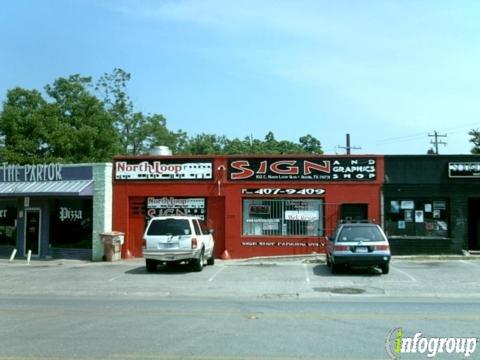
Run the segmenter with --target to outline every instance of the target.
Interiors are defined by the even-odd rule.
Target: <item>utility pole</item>
[[[351,151],[352,149],[355,150],[361,149],[361,147],[352,147],[350,144],[350,134],[347,133],[346,136],[346,146],[341,146],[339,145],[338,147],[346,150],[346,154],[349,155],[351,154]]]
[[[442,137],[446,138],[448,136],[445,134],[441,135],[436,131],[435,130],[433,134],[428,134],[429,137],[434,137],[434,140],[429,141],[435,146],[435,154],[437,155],[439,154],[438,145],[442,145],[446,146],[448,144],[445,142],[438,139]]]

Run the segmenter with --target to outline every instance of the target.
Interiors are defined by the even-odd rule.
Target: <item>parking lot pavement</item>
[[[32,261],[28,266],[24,260],[16,260],[11,263],[4,259],[0,259],[2,278],[0,285],[0,295],[21,295],[42,294],[66,296],[189,297],[280,299],[319,299],[334,300],[346,297],[387,299],[400,297],[450,298],[480,299],[480,259],[467,258],[450,260],[432,259],[422,260],[393,258],[389,275],[382,275],[378,269],[364,269],[346,270],[333,275],[322,259],[318,258],[281,260],[275,259],[259,259],[247,261],[225,261],[217,260],[215,265],[205,267],[202,272],[192,272],[187,266],[161,267],[154,273],[146,273],[143,259],[127,260],[109,263],[67,260]]]

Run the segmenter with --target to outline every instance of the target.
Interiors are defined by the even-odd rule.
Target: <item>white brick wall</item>
[[[93,168],[94,189],[93,204],[93,225],[92,248],[92,261],[101,261],[104,254],[104,247],[99,234],[112,230],[112,163],[100,163],[98,164],[92,164]]]

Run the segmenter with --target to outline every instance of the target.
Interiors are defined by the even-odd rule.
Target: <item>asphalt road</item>
[[[425,338],[440,337],[480,337],[480,262],[474,260],[432,261],[415,261],[393,260],[391,274],[384,276],[375,271],[359,270],[332,276],[323,263],[296,261],[219,262],[199,273],[191,273],[184,267],[159,269],[157,273],[147,274],[141,261],[124,261],[117,263],[92,263],[60,261],[35,262],[28,266],[20,261],[10,264],[5,261],[0,262],[0,359],[223,359],[227,360],[286,359],[388,359],[386,340],[392,330],[402,328],[406,336],[412,337],[420,331]],[[427,354],[401,354],[402,359],[428,359]],[[443,353],[435,358],[460,359],[464,355]],[[476,350],[469,358],[480,358],[480,350]]]

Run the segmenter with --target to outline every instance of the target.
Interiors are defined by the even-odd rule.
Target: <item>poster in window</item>
[[[446,208],[446,202],[444,201],[434,201],[433,204],[433,208],[437,210],[445,210]]]
[[[267,205],[252,204],[249,208],[249,214],[250,216],[257,215],[270,215],[270,207],[271,206]]]
[[[314,210],[289,210],[285,211],[285,220],[290,221],[317,221],[319,218],[319,212]]]
[[[424,207],[425,212],[427,213],[431,213],[432,211],[432,204],[425,204]]]
[[[440,219],[441,217],[441,211],[439,210],[433,210],[433,218],[436,219]]]
[[[424,221],[424,211],[422,210],[416,210],[415,213],[415,222],[418,223],[423,223]]]
[[[440,229],[446,231],[448,230],[448,224],[446,222],[442,221],[438,221],[437,223]]]
[[[398,229],[400,230],[404,230],[406,229],[406,225],[405,221],[398,221]]]
[[[277,231],[279,228],[279,223],[273,222],[268,222],[263,223],[263,230],[273,231]]]
[[[401,201],[401,209],[408,210],[413,210],[415,208],[414,203],[414,201],[408,200],[403,200],[405,201]]]
[[[411,210],[405,210],[404,215],[404,220],[407,222],[413,222],[413,211]]]
[[[391,201],[390,204],[390,209],[391,213],[396,214],[400,213],[400,205],[399,201]]]

